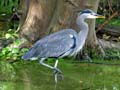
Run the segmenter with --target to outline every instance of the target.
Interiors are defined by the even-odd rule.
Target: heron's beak
[[[99,15],[97,15],[96,18],[105,18],[105,16]]]

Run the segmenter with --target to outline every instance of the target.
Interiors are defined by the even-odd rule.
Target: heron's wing
[[[23,56],[23,59],[28,59],[34,57],[57,57],[65,53],[71,49],[75,46],[76,32],[72,30],[67,31],[69,30],[64,31],[66,30],[59,32],[58,32],[50,35],[42,39],[35,43],[33,47]]]
[[[69,36],[65,36],[60,38],[55,38],[51,41],[46,42],[38,48],[40,48],[40,50],[42,50],[41,54],[40,52],[40,57],[58,57],[62,55],[71,49],[73,49],[75,45],[74,46],[75,42],[74,38],[72,38]]]

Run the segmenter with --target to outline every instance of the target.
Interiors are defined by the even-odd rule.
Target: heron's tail
[[[22,57],[23,60],[27,60],[33,57],[32,56],[33,53],[30,49],[26,54],[22,56]]]
[[[28,60],[29,58],[29,56],[27,52],[24,56],[22,56],[23,61],[24,60]]]

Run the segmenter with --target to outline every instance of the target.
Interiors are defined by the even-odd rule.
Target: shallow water
[[[59,80],[58,82],[57,89],[55,90],[120,90],[120,69],[119,65],[107,65],[82,63],[77,63],[65,62],[61,62],[59,63],[59,67],[63,72],[64,76],[64,80]],[[53,71],[49,69],[42,66],[36,61],[29,62],[25,61],[26,62],[20,62],[10,65],[12,64],[5,63],[5,62],[0,64],[0,90],[54,90],[55,86],[53,76]],[[51,64],[53,63],[48,63]]]

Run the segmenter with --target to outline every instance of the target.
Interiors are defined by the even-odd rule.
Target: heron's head
[[[105,16],[100,15],[89,9],[85,9],[87,10],[83,10],[83,11],[79,13],[79,17],[80,16],[83,18],[93,19],[98,18],[105,18]]]

